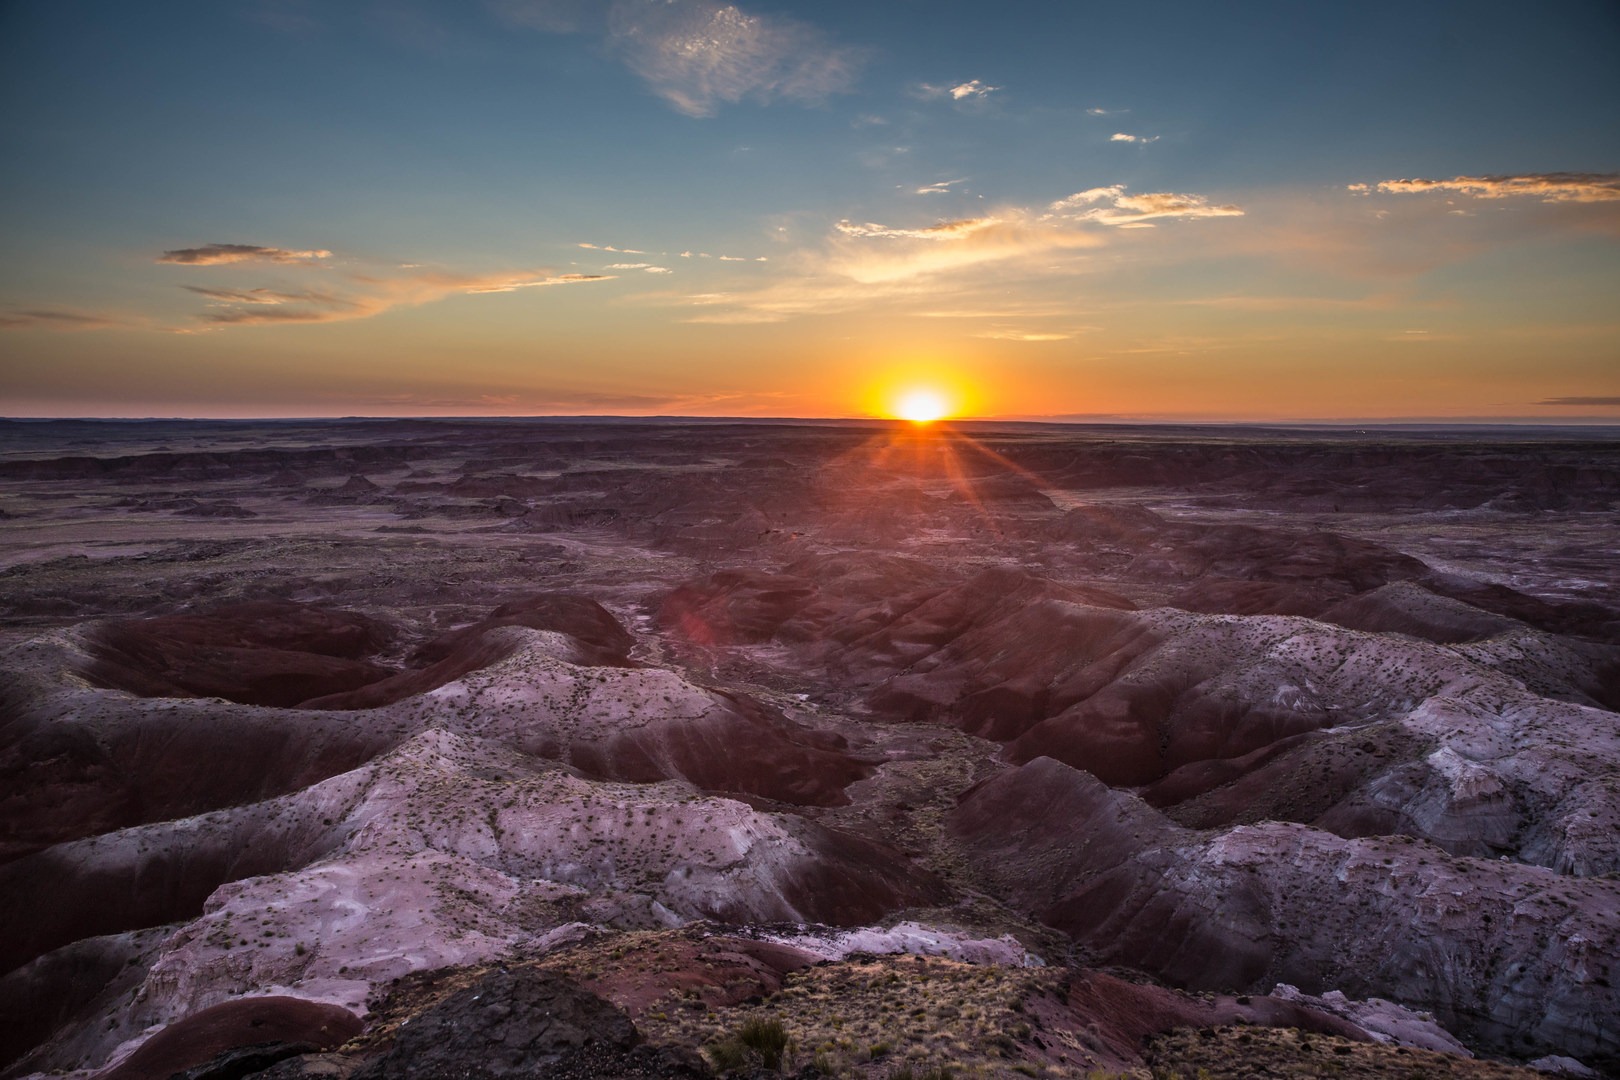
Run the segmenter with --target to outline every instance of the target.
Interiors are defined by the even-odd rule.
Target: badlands
[[[1620,1068],[1620,433],[1603,430],[1149,428],[971,423],[362,420],[277,422],[0,422],[0,1076],[113,1078],[842,1076],[861,1077],[1592,1076]]]

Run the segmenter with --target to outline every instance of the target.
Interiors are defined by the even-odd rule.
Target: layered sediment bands
[[[125,829],[52,847],[0,867],[0,894],[7,897],[19,915],[0,947],[0,970],[8,971],[44,953],[82,939],[157,926],[195,917],[218,886],[232,881],[296,867],[321,856],[339,843],[331,823],[334,809],[355,797],[351,773],[269,802]],[[322,813],[294,812],[300,808],[323,807]]]
[[[1521,626],[1512,619],[1487,612],[1455,599],[1439,596],[1413,583],[1398,583],[1377,588],[1336,604],[1320,613],[1321,620],[1352,629],[1382,633],[1399,633],[1442,644],[1479,641],[1500,633],[1515,631]]]
[[[166,932],[158,930],[83,939],[47,954],[0,977],[0,1063],[14,1062],[65,1025],[111,1007],[134,990],[145,976],[146,966]]]
[[[1155,1054],[1182,1043],[1285,1069],[1303,1061],[1427,1069],[1433,1062],[1365,1042],[1375,1012],[1424,1046],[1459,1049],[1435,1023],[1390,1004],[1345,1003],[1338,990],[1432,1011],[1479,1051],[1571,1055],[1612,1071],[1620,860],[1620,580],[1613,563],[1620,457],[1611,438],[1503,434],[1491,445],[1423,434],[986,427],[578,422],[12,425],[0,420],[6,530],[0,542],[0,963],[0,1048],[18,1073],[202,1064],[218,1076],[267,1065],[301,1036],[255,1051],[253,1025],[203,1039],[210,1008],[266,994],[365,1017],[368,1030],[337,1052],[282,1062],[275,1076],[371,1067],[433,1007],[506,967],[554,970],[626,1010],[649,1038],[702,1046],[767,1013],[854,1072],[961,1064],[956,1071],[1190,1069]],[[565,1068],[684,1068],[617,1045]],[[450,1028],[481,1033],[446,1069],[472,1068],[488,1034],[463,1012]],[[1292,1024],[1305,1037],[1215,1024]]]
[[[36,639],[6,654],[0,696],[8,721],[0,731],[0,852],[8,860],[47,846],[145,823],[189,816],[222,807],[258,801],[314,784],[359,765],[400,741],[407,729],[386,720],[359,725],[340,715],[257,708],[216,701],[131,698],[122,692],[88,689],[71,674],[86,662],[86,652],[77,634],[59,634]]]
[[[166,1080],[174,1074],[204,1064],[223,1051],[256,1044],[291,1044],[301,1051],[323,1050],[338,1046],[364,1028],[361,1020],[353,1013],[338,1006],[284,996],[264,996],[223,1003],[199,1011],[163,1029],[116,1066],[102,1074],[102,1080]]]
[[[541,592],[503,603],[482,620],[438,637],[419,647],[412,656],[413,663],[437,663],[451,657],[489,630],[505,626],[519,626],[562,633],[576,641],[580,651],[577,663],[610,666],[623,666],[635,641],[613,615],[594,600],[577,594]]]
[[[1448,1026],[1501,1051],[1551,1048],[1603,1061],[1620,1054],[1620,1033],[1612,1024],[1620,998],[1609,977],[1620,947],[1611,913],[1620,909],[1620,885],[1611,880],[1577,880],[1540,868],[1453,857],[1430,845],[1401,837],[1349,840],[1303,826],[1273,823],[1202,835],[1176,827],[1130,794],[1110,790],[1092,776],[1043,758],[985,783],[964,798],[950,824],[1003,894],[1069,934],[1105,961],[1129,960],[1183,987],[1263,989],[1282,981],[1312,992],[1335,987],[1356,995],[1380,994],[1435,1013]]]
[[[893,850],[790,815],[761,812],[735,800],[702,796],[686,784],[624,785],[595,782],[492,742],[432,729],[361,769],[274,801],[60,846],[7,868],[1,887],[29,930],[8,945],[7,961],[95,931],[108,918],[182,923],[163,943],[116,1031],[108,1029],[99,1053],[153,1024],[167,1023],[223,1000],[243,985],[297,987],[299,995],[359,1008],[369,986],[416,970],[488,960],[522,947],[541,951],[574,920],[619,927],[657,927],[700,918],[742,923],[815,922],[848,925],[870,922],[897,908],[939,902],[941,886]]]
[[[378,652],[394,636],[386,625],[356,612],[326,610],[288,602],[263,601],[213,609],[206,613],[108,622],[97,627],[88,640],[93,659],[84,675],[97,685],[127,690],[145,697],[220,697],[242,704],[288,708],[310,698],[351,690],[389,676],[389,669],[363,659]]]
[[[495,739],[531,755],[564,761],[598,778],[644,782],[680,777],[708,790],[735,791],[802,805],[832,805],[847,801],[842,788],[870,772],[871,764],[850,755],[841,736],[802,728],[752,698],[699,687],[666,670],[576,666],[556,657],[559,646],[567,653],[566,639],[514,626],[488,632],[484,640],[507,640],[513,651],[504,659],[422,697],[402,702],[393,709],[416,724],[436,723],[477,737]]]
[[[371,709],[422,693],[505,657],[506,653],[486,636],[490,630],[516,625],[563,634],[574,642],[573,660],[581,664],[624,665],[634,640],[608,611],[587,597],[560,593],[537,593],[504,603],[481,620],[439,636],[415,648],[404,671],[374,662],[377,655],[397,637],[392,627],[359,613],[285,601],[259,601],[214,608],[204,613],[104,622],[90,630],[84,676],[95,685],[125,690],[143,697],[221,697],[239,704],[326,709]]]
[[[84,660],[72,635],[41,639],[12,652],[3,694],[10,722],[0,732],[0,778],[7,779],[2,852],[12,859],[58,842],[272,797],[350,770],[432,724],[497,739],[533,755],[569,761],[595,777],[646,782],[682,777],[705,789],[742,792],[793,804],[831,805],[847,801],[842,788],[871,772],[871,764],[851,755],[840,736],[803,728],[749,697],[698,688],[666,670],[576,666],[582,639],[508,623],[454,641],[451,654],[425,671],[432,689],[365,712],[273,710],[205,701],[132,699],[119,692],[86,690],[70,675]],[[352,707],[366,702],[348,698],[326,704]],[[585,646],[602,660],[606,645]]]
[[[1456,854],[1511,856],[1589,875],[1620,867],[1620,845],[1601,838],[1592,820],[1620,823],[1620,813],[1601,809],[1595,791],[1611,789],[1620,770],[1620,716],[1597,707],[1584,687],[1603,693],[1606,671],[1598,655],[1519,627],[1451,648],[1389,633],[1368,633],[1299,617],[1203,615],[1168,609],[1134,612],[1075,603],[1060,586],[1008,572],[993,572],[904,610],[836,654],[837,663],[869,673],[898,670],[868,697],[874,709],[910,721],[949,722],[973,734],[1006,742],[1008,761],[1053,757],[1119,787],[1148,785],[1147,798],[1163,808],[1198,799],[1185,818],[1203,826],[1274,817],[1321,825],[1351,835],[1397,831],[1433,840]],[[1433,629],[1443,612],[1456,630],[1466,614],[1438,599],[1429,610]],[[1586,781],[1574,790],[1552,779],[1560,773]]]

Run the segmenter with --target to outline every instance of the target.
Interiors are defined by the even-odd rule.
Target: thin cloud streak
[[[960,240],[978,231],[992,227],[998,222],[996,218],[975,218],[944,222],[931,226],[912,229],[890,227],[874,223],[854,223],[843,219],[834,226],[838,232],[849,237],[947,241]]]
[[[612,280],[616,275],[530,272],[474,275],[415,268],[406,273],[390,277],[350,273],[343,276],[345,291],[333,289],[288,292],[269,288],[236,289],[186,285],[181,288],[213,300],[216,309],[196,315],[196,320],[213,327],[329,323],[374,317],[393,309],[430,303],[458,294],[475,295],[508,293],[529,289]]]
[[[1620,406],[1620,396],[1569,396],[1543,399],[1533,404],[1540,406],[1574,406],[1578,407],[1587,406]]]
[[[262,262],[286,265],[310,265],[331,257],[332,252],[328,250],[293,250],[255,245],[232,243],[210,243],[196,247],[176,249],[163,252],[156,262],[183,265],[224,265],[249,262]]]
[[[973,336],[986,339],[1031,343],[1052,342],[1070,340],[1073,335],[1066,333],[1026,331],[1007,329],[979,332]]]
[[[1498,199],[1532,197],[1548,203],[1591,203],[1620,201],[1620,174],[1555,172],[1538,174],[1460,176],[1450,179],[1397,179],[1381,181],[1375,186],[1378,192],[1389,194],[1418,194],[1434,192],[1448,192],[1481,199]],[[1359,194],[1369,193],[1372,188],[1365,184],[1352,184],[1348,189]]]
[[[40,329],[60,331],[106,329],[132,325],[128,320],[113,316],[60,309],[29,309],[12,312],[0,312],[0,329],[11,330]]]
[[[1048,207],[1048,216],[1120,227],[1144,227],[1159,219],[1187,219],[1243,216],[1245,211],[1234,205],[1210,205],[1206,196],[1163,192],[1129,195],[1124,185],[1112,185],[1079,192],[1054,202]]]

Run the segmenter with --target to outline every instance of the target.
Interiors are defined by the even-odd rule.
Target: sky
[[[1620,4],[1593,2],[1121,3],[934,0],[149,0],[0,0],[0,416],[670,415],[853,416],[892,414],[903,394],[927,387],[959,414],[990,417],[1269,421],[1513,418],[1555,423],[1620,420]]]

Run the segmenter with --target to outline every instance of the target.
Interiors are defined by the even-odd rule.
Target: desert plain
[[[721,1074],[874,1077],[1601,1075],[1620,1068],[1620,433],[1613,429],[1178,427],[579,419],[482,421],[0,422],[0,1061],[5,1077],[695,1077]]]

